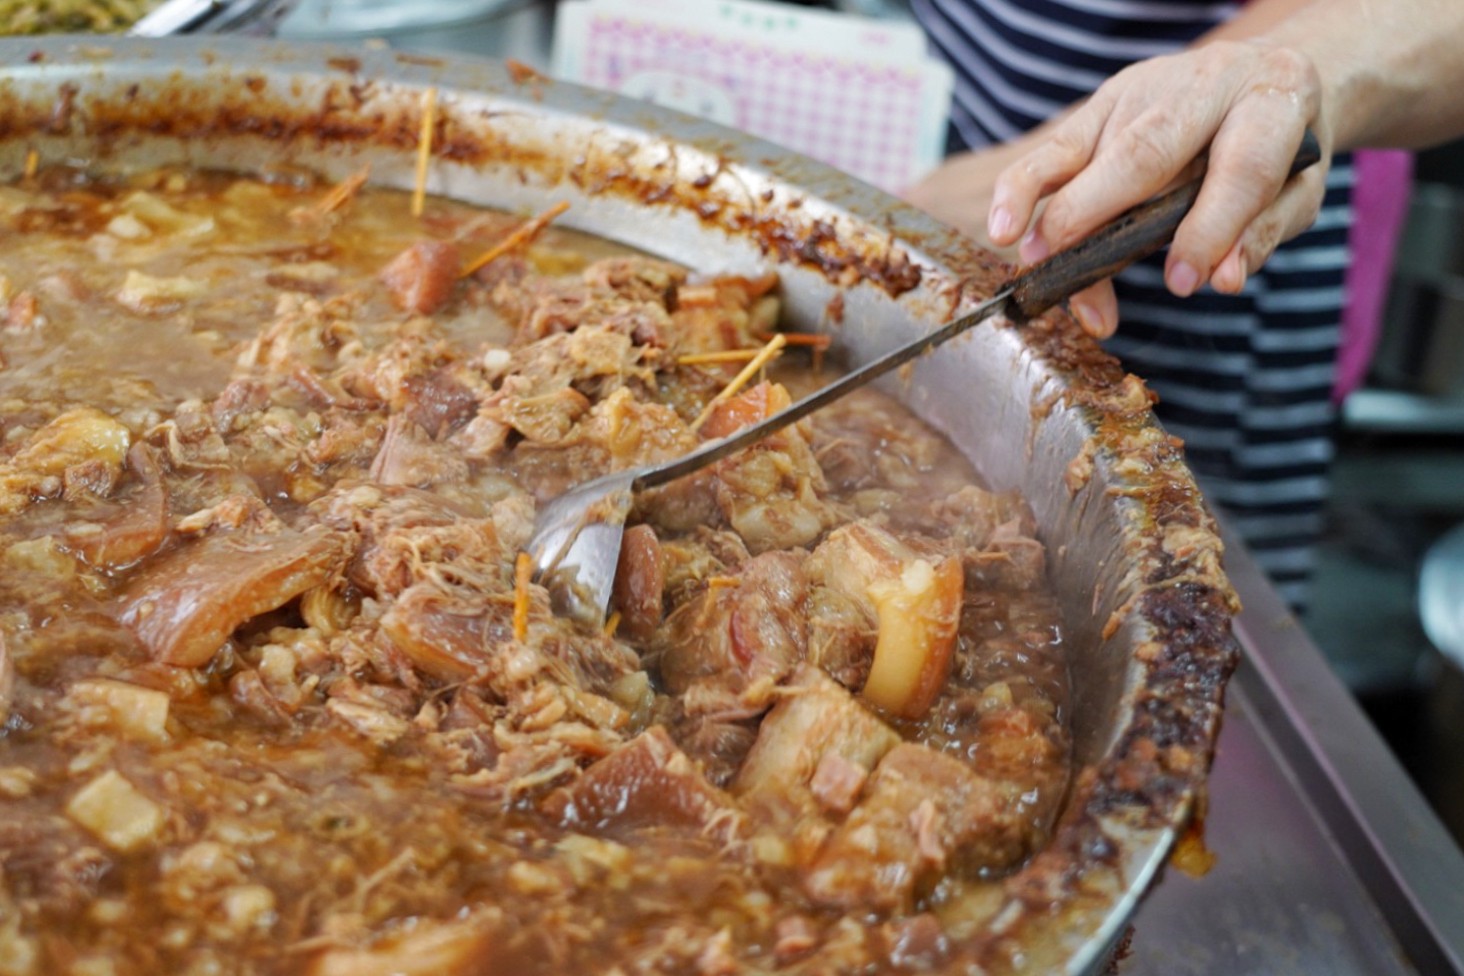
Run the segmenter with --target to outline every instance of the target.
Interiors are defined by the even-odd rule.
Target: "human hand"
[[[1195,160],[1209,147],[1209,157],[1199,198],[1176,232],[1166,264],[1166,283],[1173,293],[1186,297],[1208,281],[1220,292],[1238,293],[1250,271],[1260,267],[1279,243],[1309,227],[1320,209],[1331,152],[1331,121],[1325,111],[1318,74],[1310,61],[1292,49],[1255,42],[1218,41],[1196,49],[1135,64],[1103,84],[1089,100],[1051,128],[1041,145],[1006,167],[995,180],[988,220],[989,239],[1003,247],[1020,241],[1019,254],[1029,264],[1076,243],[1106,221],[1188,175]],[[1323,161],[1287,182],[1288,169],[1307,126],[1314,130],[1323,150]],[[1075,295],[1073,309],[1088,331],[1110,335],[1117,323],[1116,304],[1084,310],[1098,320],[1090,325]]]
[[[981,150],[954,155],[903,194],[909,202],[964,233],[1009,261],[1017,264],[1021,260],[1013,238],[998,246],[988,235],[986,217],[991,208],[992,196],[998,175],[1018,160],[1027,156],[1044,143],[1045,129],[1039,129],[1013,140]],[[1112,334],[1118,316],[1116,299],[1110,282],[1104,281],[1071,296],[1069,307],[1084,330],[1100,338]]]

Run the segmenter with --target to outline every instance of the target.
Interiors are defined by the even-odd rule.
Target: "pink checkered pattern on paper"
[[[919,71],[773,49],[732,39],[604,14],[592,15],[584,49],[583,81],[595,86],[618,91],[627,79],[645,71],[670,72],[711,82],[730,95],[735,108],[737,127],[834,166],[887,190],[898,191],[917,178],[914,145],[918,135],[922,81]]]

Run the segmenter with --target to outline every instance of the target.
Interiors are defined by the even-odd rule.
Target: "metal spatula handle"
[[[1132,208],[1082,242],[1034,266],[1011,282],[1015,318],[1034,318],[1076,292],[1110,277],[1130,264],[1156,252],[1171,241],[1176,230],[1198,197],[1203,181],[1201,177],[1157,198]],[[1292,163],[1288,177],[1297,175],[1322,159],[1319,143],[1312,130],[1307,129]]]

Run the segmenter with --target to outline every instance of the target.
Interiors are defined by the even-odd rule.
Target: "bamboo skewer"
[[[811,349],[811,367],[816,372],[821,372],[825,353],[832,345],[833,337],[825,334],[792,332],[784,332],[789,346],[807,347]],[[770,339],[771,333],[754,333],[758,339]]]
[[[726,387],[708,402],[691,426],[692,431],[698,430],[709,417],[717,405],[733,396],[786,345],[787,341],[784,333],[777,333]]]
[[[739,362],[745,362],[753,359],[760,354],[761,349],[737,349],[724,351],[684,355],[676,359],[677,365],[686,366],[720,364]]]
[[[780,334],[784,336],[789,346],[802,347],[811,347],[817,349],[828,349],[832,344],[833,338],[829,335],[813,333],[791,332],[774,333],[764,332],[756,332],[755,337],[762,341],[770,340],[774,334]]]
[[[298,220],[321,218],[338,209],[355,196],[369,177],[370,169],[369,164],[340,182],[318,200],[307,206],[297,208],[291,211],[291,216]]]
[[[425,206],[426,186],[436,120],[437,87],[429,87],[422,94],[422,121],[417,153],[414,190],[411,203],[411,214],[415,217],[421,217]]]
[[[527,552],[519,552],[515,563],[514,590],[513,629],[515,640],[522,641],[526,639],[529,607],[529,586],[533,570],[533,561]]]
[[[570,208],[567,202],[561,201],[542,213],[528,220],[483,254],[469,263],[460,274],[460,277],[467,277],[494,260],[531,242],[557,217]]]

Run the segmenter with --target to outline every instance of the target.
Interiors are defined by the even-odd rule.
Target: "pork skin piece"
[[[150,446],[141,443],[132,445],[127,454],[128,465],[141,483],[141,487],[115,518],[68,531],[66,545],[77,552],[91,565],[116,570],[132,565],[160,548],[167,538],[169,511],[168,500],[156,454]]]
[[[433,240],[415,242],[396,256],[381,272],[381,278],[396,305],[403,310],[420,315],[429,315],[438,310],[450,297],[462,265],[462,257],[455,243]]]
[[[524,342],[533,342],[584,327],[604,328],[626,335],[637,345],[663,346],[671,327],[671,319],[663,305],[613,295],[571,292],[566,294],[541,296],[518,329],[518,338]]]
[[[920,744],[902,743],[889,750],[878,763],[858,804],[832,833],[802,877],[804,890],[816,903],[841,909],[868,909],[907,914],[914,910],[915,900],[952,867],[970,865],[974,858],[969,846],[988,835],[1005,835],[1010,826],[998,787],[956,759]]]
[[[681,355],[744,348],[756,341],[752,333],[756,327],[750,311],[778,285],[776,272],[757,277],[725,276],[678,285],[669,336],[674,340],[675,351]]]
[[[58,415],[33,433],[22,448],[7,460],[0,458],[0,516],[20,511],[36,499],[60,494],[67,470],[79,465],[88,465],[92,479],[103,474],[108,483],[115,483],[133,436],[128,428],[112,417],[91,407],[78,407]]]
[[[738,395],[716,403],[701,428],[701,435],[709,441],[724,438],[744,428],[763,421],[791,405],[792,397],[781,384],[762,382]]]
[[[478,680],[503,696],[511,696],[517,683],[528,680],[526,676],[513,677],[505,671],[511,654],[504,649],[513,642],[512,603],[507,594],[470,593],[462,589],[447,590],[430,580],[414,584],[400,593],[380,620],[380,629],[412,663],[422,671],[444,681]],[[530,657],[540,662],[532,670],[552,667],[553,682],[565,688],[602,694],[620,678],[638,669],[635,652],[602,633],[548,627],[536,634],[537,648]],[[548,617],[547,597],[543,603],[536,603],[531,618]],[[517,667],[528,668],[527,658],[520,657]]]
[[[270,402],[272,389],[264,383],[250,378],[240,378],[232,381],[220,391],[213,401],[210,409],[215,425],[220,432],[226,434],[232,431],[235,421],[240,417],[263,410]]]
[[[468,473],[467,463],[453,448],[432,440],[424,429],[402,414],[395,414],[389,420],[381,446],[371,465],[368,477],[382,485],[427,488],[436,484],[466,480]]]
[[[427,584],[415,584],[405,589],[380,619],[380,630],[419,668],[431,676],[448,681],[460,681],[469,678],[484,665],[488,654],[490,626],[482,608],[472,609],[456,606],[437,587]]]
[[[365,947],[334,945],[319,951],[305,969],[306,976],[437,976],[448,973],[494,973],[494,930],[498,920],[497,912],[480,912],[476,915],[447,921],[435,921],[422,918],[414,919],[391,936]]]
[[[702,769],[707,781],[719,787],[726,787],[737,773],[756,739],[757,729],[749,720],[734,717],[742,712],[733,711],[726,714],[704,711],[692,711],[682,708],[668,716],[671,735],[676,742]]]
[[[654,373],[641,363],[642,354],[627,336],[595,325],[589,325],[570,332],[556,334],[533,344],[502,351],[504,358],[502,369],[509,375],[520,377],[524,382],[518,395],[541,395],[572,386],[596,401],[603,400],[632,377],[654,384]]]
[[[124,590],[119,617],[159,661],[176,666],[197,667],[206,663],[235,629],[257,615],[278,608],[311,588],[324,585],[345,566],[349,547],[347,536],[317,526],[300,533],[290,530],[266,533],[239,531],[215,534],[176,548],[134,576]]]
[[[819,583],[814,578],[807,605],[808,631],[807,662],[818,666],[846,688],[862,688],[868,679],[873,661],[872,649],[878,635],[878,620],[871,620],[862,603]]]
[[[812,545],[824,531],[840,521],[839,515],[822,496],[827,487],[816,457],[803,429],[795,425],[768,436],[765,440],[712,466],[714,494],[723,517],[742,537],[754,553]],[[708,438],[724,436],[776,413],[793,402],[787,390],[778,384],[764,383],[719,404],[700,432]]]
[[[506,378],[499,392],[490,402],[498,404],[499,417],[527,440],[534,443],[556,444],[568,437],[576,424],[589,410],[592,405],[588,397],[571,387],[564,387],[540,393],[521,377],[511,376]]]
[[[612,606],[621,613],[620,629],[625,635],[637,640],[648,640],[662,620],[665,583],[665,564],[659,541],[653,528],[645,523],[627,528],[624,533],[612,593]]]
[[[375,597],[394,597],[420,579],[423,549],[430,546],[429,561],[450,561],[438,553],[444,540],[451,536],[454,552],[497,566],[503,559],[492,524],[455,501],[433,493],[409,487],[357,484],[337,487],[312,505],[313,514],[331,528],[355,534],[361,539],[348,574],[352,582]]]
[[[687,280],[687,272],[678,266],[656,259],[637,256],[619,256],[601,259],[585,267],[581,276],[584,282],[593,289],[608,291],[634,301],[655,303],[667,308],[674,306],[676,289]]]
[[[878,634],[868,675],[862,690],[863,697],[888,712],[907,718],[917,718],[926,713],[939,695],[951,670],[963,598],[964,578],[960,560],[954,556],[926,557],[886,530],[869,522],[854,522],[833,531],[806,562],[810,577],[863,609],[865,615],[878,621]]]
[[[1024,532],[1020,520],[1013,519],[996,527],[991,536],[988,549],[976,558],[977,568],[976,577],[984,583],[992,583],[1019,590],[1031,590],[1039,588],[1046,578],[1045,547],[1028,532]]]
[[[734,837],[740,818],[735,799],[708,783],[695,763],[679,750],[661,726],[654,726],[588,768],[578,780],[546,797],[544,810],[570,828],[614,833],[648,827],[692,828],[724,842]]]
[[[1011,522],[1013,534],[1031,537],[1037,531],[1031,511],[1016,491],[989,492],[972,485],[966,485],[953,493],[929,504],[919,515],[920,519],[930,524],[944,526],[949,529],[952,543],[957,549],[979,553],[992,543],[997,528]]]
[[[428,372],[408,375],[402,381],[404,403],[402,408],[406,416],[421,427],[433,438],[439,438],[463,425],[476,414],[480,406],[478,394],[452,375],[451,367],[439,367]]]
[[[779,820],[796,819],[820,814],[826,806],[836,808],[841,801],[830,802],[832,780],[845,780],[858,769],[867,774],[886,753],[898,746],[901,740],[896,732],[857,701],[855,697],[816,666],[803,665],[784,689],[785,694],[762,721],[757,739],[731,786],[733,794]]]
[[[665,573],[665,594],[674,606],[686,602],[704,589],[705,582],[709,577],[727,575],[731,569],[741,565],[751,558],[740,538],[730,531],[697,526],[693,535],[663,539],[660,546]]]
[[[661,677],[672,694],[681,694],[697,683],[710,682],[734,693],[779,681],[793,671],[803,657],[806,647],[806,626],[803,609],[808,587],[799,555],[773,551],[751,559],[738,570],[736,586],[714,586],[676,609],[657,634],[655,645],[660,654]]]

